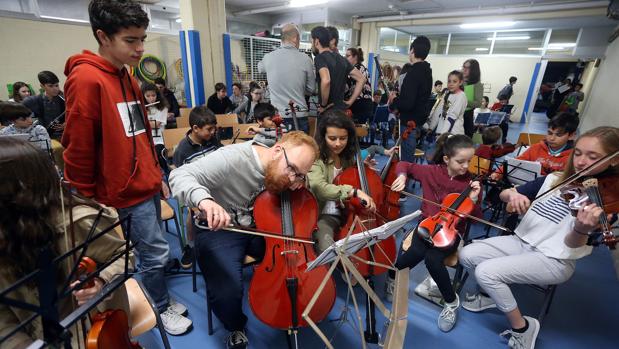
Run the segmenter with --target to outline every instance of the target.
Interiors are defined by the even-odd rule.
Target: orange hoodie
[[[574,146],[572,141],[568,141],[566,148],[558,154],[554,155],[550,154],[548,146],[545,141],[541,141],[532,145],[523,153],[517,157],[517,159],[535,162],[539,162],[541,165],[541,174],[546,175],[556,171],[562,171],[566,165],[570,154]],[[494,173],[503,174],[503,168],[501,167]]]
[[[88,197],[93,197],[103,204],[117,208],[126,208],[142,202],[160,191],[162,177],[152,142],[150,126],[147,120],[142,96],[136,80],[130,76],[125,68],[120,70],[102,57],[86,50],[69,58],[65,64],[66,126],[62,140],[64,148],[65,177],[80,193]]]

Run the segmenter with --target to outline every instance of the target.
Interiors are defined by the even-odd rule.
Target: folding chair
[[[389,132],[389,127],[388,123],[389,111],[388,106],[379,106],[377,107],[373,118],[371,123],[370,138],[370,143],[374,143],[377,131],[381,133],[381,144],[386,144],[387,139]]]

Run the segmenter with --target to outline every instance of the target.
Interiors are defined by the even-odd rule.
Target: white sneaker
[[[448,332],[453,329],[456,323],[457,319],[457,311],[460,305],[459,296],[456,293],[456,298],[455,302],[451,304],[446,302],[439,316],[438,321],[438,326],[440,330],[444,332]]]
[[[187,307],[181,303],[170,297],[169,302],[168,309],[180,315],[185,316],[188,312]]]
[[[386,280],[385,287],[385,297],[387,301],[392,303],[393,302],[393,298],[395,287],[395,279],[392,278],[388,276]]]
[[[473,295],[466,295],[465,301],[463,301],[462,306],[465,309],[472,312],[480,312],[487,309],[496,308],[496,303],[489,297],[485,296],[480,293]]]
[[[164,328],[168,334],[173,335],[180,335],[186,333],[192,326],[192,321],[168,308],[165,312],[161,313],[160,315]]]
[[[538,336],[540,325],[538,320],[532,317],[524,316],[527,321],[529,326],[527,330],[523,333],[519,333],[512,330],[507,330],[500,334],[503,337],[510,336],[508,343],[509,348],[514,349],[534,349],[537,336]]]
[[[429,274],[414,290],[415,294],[425,298],[442,298],[442,294],[440,292],[437,285]]]

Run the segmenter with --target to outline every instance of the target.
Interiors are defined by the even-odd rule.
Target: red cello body
[[[250,306],[256,317],[269,326],[280,329],[295,329],[301,326],[307,326],[307,322],[302,319],[301,315],[329,270],[325,265],[306,273],[308,262],[316,258],[313,247],[307,244],[272,238],[265,238],[266,246],[264,259],[255,269],[249,290],[249,300]],[[256,199],[254,205],[254,218],[258,229],[293,237],[311,239],[313,232],[317,229],[318,205],[313,195],[305,188],[293,191],[286,191],[277,196],[264,190]],[[324,319],[332,309],[336,294],[334,280],[330,278],[309,315],[315,323]]]
[[[474,209],[475,203],[468,197],[472,187],[469,186],[462,194],[453,193],[449,194],[442,201],[443,206],[438,213],[421,221],[417,227],[417,231],[421,237],[437,248],[447,248],[453,245],[458,235],[457,227],[463,216],[457,213],[453,213],[449,209],[454,210],[469,215]]]
[[[364,175],[368,188],[364,188],[363,181],[359,173],[358,167],[350,167],[346,169],[335,178],[333,183],[337,185],[347,184],[362,190],[372,197],[375,203],[379,206],[385,199],[385,193],[383,189],[383,182],[376,172],[363,164]],[[396,247],[395,238],[392,236],[378,243],[379,247],[373,247],[373,252],[366,248],[360,250],[356,255],[362,259],[388,265],[395,261],[396,251]],[[339,232],[335,234],[334,239],[336,241],[345,237],[354,221],[355,213],[361,220],[368,230],[386,223],[375,214],[367,212],[355,205],[348,203],[347,208],[348,213],[345,224]],[[356,266],[360,273],[365,277],[382,274],[387,269],[380,267],[371,266],[353,259],[352,261]],[[365,231],[362,226],[357,225],[352,233],[355,234]],[[359,155],[357,160],[360,161]]]

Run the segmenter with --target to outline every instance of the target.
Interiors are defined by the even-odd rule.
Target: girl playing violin
[[[392,191],[401,192],[405,187],[408,175],[421,183],[424,198],[439,203],[450,193],[463,192],[468,186],[472,187],[469,197],[476,204],[472,215],[481,216],[481,209],[477,203],[481,189],[479,181],[471,181],[471,176],[467,169],[475,151],[474,145],[471,139],[464,135],[452,135],[444,132],[437,140],[437,148],[433,160],[434,165],[423,165],[401,161],[396,168],[398,176],[391,186]],[[397,269],[412,268],[424,260],[431,277],[436,282],[445,302],[444,307],[438,318],[438,326],[442,331],[447,332],[453,328],[457,319],[457,310],[460,304],[459,299],[452,286],[449,274],[444,264],[444,259],[455,252],[459,244],[459,236],[449,248],[440,249],[430,245],[413,230],[404,240],[395,265]],[[422,220],[435,214],[441,209],[437,206],[424,202],[421,207],[422,213]],[[395,282],[395,272],[391,270],[386,285],[386,294],[387,300],[392,301]],[[460,225],[458,229],[461,233],[464,228]]]
[[[576,260],[589,255],[593,248],[586,245],[591,231],[599,225],[600,216],[604,213],[602,208],[590,203],[580,208],[575,217],[557,189],[548,197],[532,203],[533,198],[550,189],[562,180],[586,168],[599,159],[619,150],[619,128],[611,127],[598,127],[582,134],[577,141],[563,173],[553,173],[513,189],[501,191],[500,198],[520,214],[525,214],[515,231],[515,235],[495,237],[470,243],[460,251],[459,260],[467,268],[475,271],[475,277],[484,294],[480,293],[470,296],[462,303],[465,309],[473,312],[477,312],[496,307],[506,315],[511,328],[501,334],[510,337],[508,344],[510,348],[534,348],[540,326],[537,319],[522,315],[508,285],[516,284],[556,285],[568,281],[574,272]],[[616,176],[619,172],[619,161],[617,157],[591,171],[590,175],[610,174]]]
[[[65,232],[69,230],[70,220],[69,211],[72,211],[74,233],[76,246],[84,242],[99,211],[103,212],[94,234],[98,233],[117,221],[118,217],[115,210],[101,206],[92,200],[83,198],[60,189],[59,179],[54,166],[48,157],[27,142],[18,139],[0,138],[0,209],[3,213],[0,219],[0,290],[6,289],[13,283],[37,269],[37,260],[41,250],[49,245],[54,257],[64,254],[72,247],[70,233],[65,236]],[[125,241],[111,232],[95,240],[89,245],[86,255],[98,263],[105,263],[118,253],[124,250]],[[105,283],[124,270],[124,258],[119,258],[99,274],[92,287],[85,287],[72,293],[78,306],[81,305],[96,295],[102,288]],[[37,339],[43,339],[43,330],[41,321],[36,319],[22,331],[16,333],[0,342],[0,348],[25,348]],[[4,336],[30,317],[33,312],[15,307],[0,305],[0,334]],[[32,304],[39,304],[37,285],[34,281],[18,288],[6,296]],[[61,317],[70,314],[74,305],[68,296],[59,300],[58,307]],[[126,292],[115,292],[114,297],[116,302],[114,308],[122,307],[128,310]],[[60,265],[58,288],[63,284],[72,264],[67,261]],[[66,211],[63,215],[63,204]]]
[[[325,112],[318,126],[316,137],[320,152],[319,157],[314,163],[308,175],[310,189],[316,197],[319,204],[320,213],[318,223],[318,229],[314,235],[316,253],[320,254],[332,244],[334,233],[344,222],[342,211],[343,202],[355,196],[367,203],[366,207],[373,211],[376,207],[372,198],[361,190],[354,189],[351,185],[336,185],[332,184],[335,177],[347,168],[355,165],[355,155],[356,149],[355,144],[356,130],[353,121],[342,112],[333,110]]]

